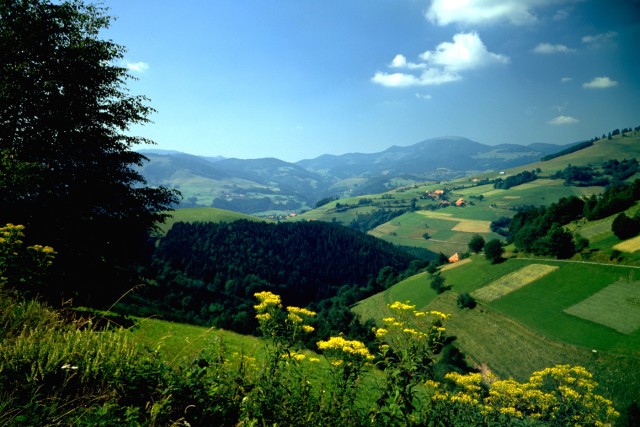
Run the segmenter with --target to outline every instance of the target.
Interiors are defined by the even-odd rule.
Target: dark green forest
[[[407,269],[426,266],[426,260],[413,262],[413,256],[393,245],[344,226],[324,222],[268,223],[241,220],[230,223],[177,223],[158,243],[146,273],[154,283],[142,289],[137,295],[138,302],[154,312],[163,313],[167,318],[221,327],[248,333],[255,331],[256,324],[253,316],[254,292],[267,290],[278,293],[286,304],[300,306],[312,306],[322,313],[317,304],[332,312],[331,323],[338,327],[336,318],[352,316],[341,312],[361,298],[382,290],[394,283],[400,272]],[[351,319],[346,317],[345,329]]]

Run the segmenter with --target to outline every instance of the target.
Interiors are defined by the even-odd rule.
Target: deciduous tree
[[[495,263],[502,259],[502,255],[504,251],[504,249],[501,241],[497,239],[492,239],[486,243],[484,247],[484,251],[485,257],[493,263]]]
[[[131,149],[134,145],[153,142],[129,133],[131,125],[147,123],[152,110],[144,96],[130,96],[125,83],[132,78],[123,64],[125,47],[100,37],[100,32],[108,27],[111,19],[104,8],[75,0],[5,0],[0,3],[0,160],[0,223],[11,222],[25,224],[34,242],[46,242],[56,248],[59,254],[55,266],[56,280],[49,290],[54,298],[92,295],[95,300],[119,293],[129,285],[134,277],[133,263],[143,253],[149,232],[166,217],[166,210],[177,201],[177,193],[163,188],[149,188],[136,169],[147,159]]]

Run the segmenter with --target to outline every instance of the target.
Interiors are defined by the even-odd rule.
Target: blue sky
[[[182,0],[104,0],[112,15],[117,17],[106,36],[127,47],[126,64],[138,80],[129,84],[132,93],[146,95],[157,112],[150,117],[154,123],[131,129],[134,134],[154,139],[158,148],[178,150],[194,154],[243,158],[276,157],[290,162],[327,154],[381,151],[393,145],[407,146],[435,136],[463,136],[485,144],[544,142],[562,144],[588,139],[613,129],[640,126],[640,0]]]

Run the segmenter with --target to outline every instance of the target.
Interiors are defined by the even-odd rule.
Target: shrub
[[[467,292],[460,294],[457,299],[457,304],[460,309],[469,308],[471,309],[476,307],[477,303],[475,299]]]
[[[485,244],[484,251],[485,257],[493,263],[496,263],[502,259],[503,251],[504,253],[504,248],[501,241],[497,239],[493,239]]]

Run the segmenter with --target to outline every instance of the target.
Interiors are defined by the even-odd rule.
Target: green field
[[[485,302],[490,302],[498,299],[527,285],[537,280],[558,269],[558,266],[552,266],[544,264],[529,264],[516,271],[512,272],[485,286],[473,292],[471,295]]]
[[[215,208],[181,208],[175,210],[170,213],[170,216],[165,223],[160,225],[160,229],[164,235],[176,222],[230,222],[242,219],[257,221],[265,221],[267,220],[253,216],[231,211]]]
[[[456,305],[457,294],[464,292],[473,292],[514,273],[526,271],[528,266],[541,264],[536,260],[512,259],[493,265],[481,256],[473,256],[462,265],[443,269],[442,274],[453,289],[438,296],[429,286],[429,277],[424,274],[415,276],[358,303],[353,309],[364,318],[380,319],[391,314],[386,304],[397,300],[414,302],[419,310],[437,310],[453,314],[445,325],[449,335],[455,337],[455,343],[465,354],[470,364],[490,370],[504,378],[512,377],[523,382],[533,371],[557,364],[583,365],[593,373],[603,393],[612,398],[624,409],[640,393],[640,329],[626,335],[604,325],[569,314],[565,310],[589,299],[622,278],[640,288],[640,270],[629,266],[599,265],[574,262],[544,261],[545,265],[558,269],[490,303],[481,302],[476,308],[461,310]],[[636,295],[615,287],[614,297],[624,298],[631,307],[625,310],[624,319],[639,319]],[[598,298],[607,297],[606,292]]]
[[[628,335],[633,333],[640,328],[640,283],[636,282],[619,281],[610,285],[593,295],[577,304],[566,309],[565,312],[593,322],[607,326],[617,331]]]

